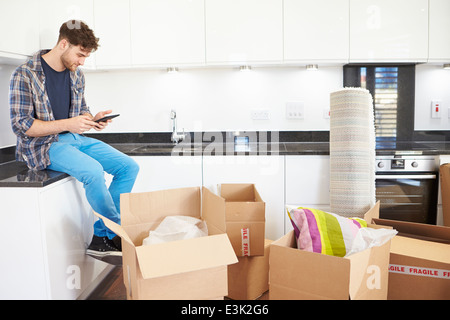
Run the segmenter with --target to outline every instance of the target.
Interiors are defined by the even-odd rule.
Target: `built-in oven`
[[[376,197],[380,202],[380,218],[431,224],[436,224],[438,188],[439,168],[435,157],[431,156],[404,156],[397,155],[393,156],[376,156]]]

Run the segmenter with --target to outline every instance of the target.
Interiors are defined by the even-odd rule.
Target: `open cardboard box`
[[[258,192],[254,184],[222,184],[219,186],[220,196],[223,200],[223,205],[225,208],[224,216],[218,224],[216,227],[221,230],[226,232],[229,237],[234,250],[237,256],[260,256],[264,255],[265,232],[265,204]],[[216,222],[217,218],[212,220]],[[224,225],[222,219],[226,222]]]
[[[222,298],[227,295],[227,266],[238,261],[227,235],[220,230],[213,228],[209,230],[209,236],[165,243],[142,246],[143,239],[147,237],[150,230],[154,230],[167,215],[185,215],[204,219],[209,228],[211,218],[219,220],[224,211],[223,200],[205,188],[194,187],[141,193],[129,193],[121,195],[121,226],[96,213],[105,223],[107,227],[122,238],[122,255],[124,280],[128,299],[213,299]]]
[[[393,300],[446,300],[450,299],[450,227],[383,219],[374,219],[374,222],[379,225],[388,226],[392,227],[398,231],[398,235],[392,239],[390,258],[388,299]]]
[[[390,241],[379,247],[373,247],[346,257],[336,257],[297,249],[295,236],[293,230],[271,244],[270,250],[269,265],[269,297],[274,300],[287,299],[376,299],[382,300],[387,298],[389,257]],[[368,226],[377,228],[376,224],[371,226],[372,218],[379,217],[379,202],[363,216],[368,223]]]

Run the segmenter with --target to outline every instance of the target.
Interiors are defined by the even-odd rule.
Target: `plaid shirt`
[[[17,137],[16,154],[16,160],[25,162],[30,169],[43,170],[51,163],[49,157],[49,150],[51,143],[58,140],[58,134],[41,137],[31,137],[25,134],[32,125],[35,119],[46,121],[51,121],[55,120],[48,96],[45,87],[45,75],[41,63],[41,56],[50,50],[43,50],[36,53],[27,61],[16,69],[11,76],[9,92],[10,116],[12,128]],[[85,80],[82,70],[78,69],[70,73],[71,85],[71,105],[69,111],[69,118],[90,112],[86,104],[84,97]]]

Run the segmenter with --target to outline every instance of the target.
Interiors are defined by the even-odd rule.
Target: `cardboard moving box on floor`
[[[216,216],[221,219],[211,219],[218,230],[225,230],[229,238],[237,256],[253,256],[264,255],[265,225],[265,204],[261,198],[254,184],[220,184],[220,196],[223,201],[225,211],[222,216]]]
[[[391,226],[399,232],[397,236],[392,239],[390,258],[388,299],[395,300],[450,300],[450,227],[391,220],[385,219],[374,219],[374,222],[380,225]]]
[[[450,227],[450,163],[447,163],[440,166],[440,179],[441,189],[442,203],[443,221],[443,225],[449,227]]]
[[[270,244],[274,241],[265,239],[264,256],[238,257],[239,262],[228,266],[228,297],[237,300],[253,300],[259,297],[269,289],[268,279],[269,277],[269,256]]]
[[[185,215],[204,219],[209,227],[208,217],[215,218],[225,210],[219,197],[205,189],[194,187],[142,193],[130,193],[121,195],[121,226],[98,214],[108,227],[122,238],[123,269],[124,279],[128,299],[209,299],[222,298],[227,295],[227,266],[238,261],[227,235],[220,231],[209,230],[209,236],[185,240],[143,246],[141,241],[148,236],[149,231],[155,229],[166,216],[175,215]]]
[[[388,287],[388,273],[390,241],[379,247],[373,247],[346,257],[336,257],[297,249],[295,236],[293,230],[273,243],[270,248],[269,267],[269,298],[274,300],[287,299],[386,299]],[[373,217],[378,217],[379,213],[379,202],[365,214],[364,218],[369,224]]]

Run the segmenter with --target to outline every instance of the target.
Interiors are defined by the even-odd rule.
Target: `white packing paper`
[[[366,227],[364,228],[360,228],[357,233],[353,241],[352,246],[350,250],[346,255],[347,256],[364,250],[376,246],[381,246],[394,237],[398,232],[394,229],[387,229],[383,228],[377,229]]]
[[[149,232],[149,236],[143,240],[143,245],[148,245],[173,241],[183,240],[205,236],[209,235],[208,234],[207,226],[205,222],[199,219],[193,217],[187,216],[169,216],[165,218],[155,230]]]

